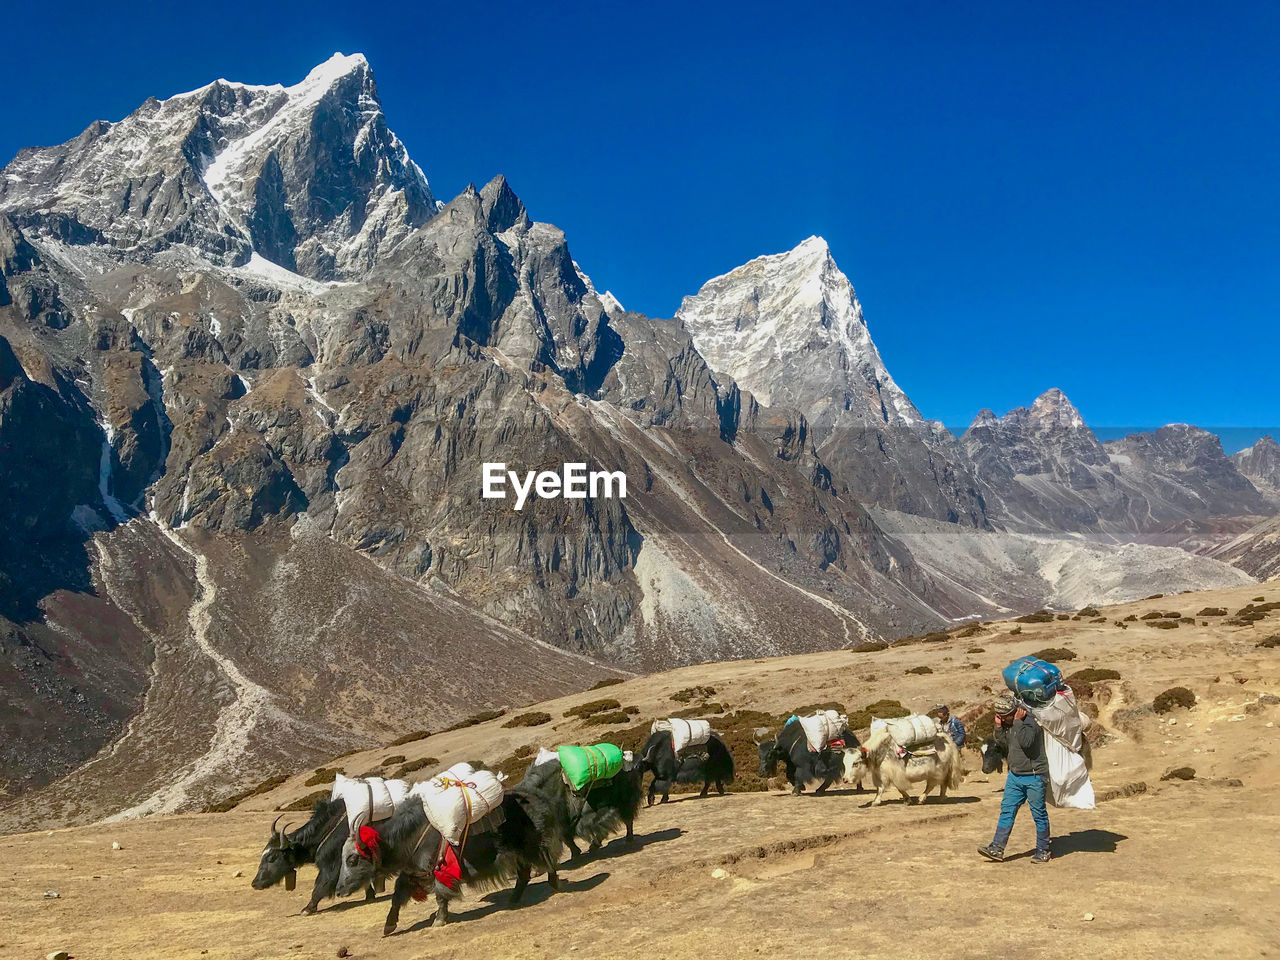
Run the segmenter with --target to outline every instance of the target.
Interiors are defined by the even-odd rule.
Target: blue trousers
[[[1050,826],[1046,805],[1047,778],[1037,775],[1022,775],[1010,773],[1006,779],[996,833],[995,845],[1003,849],[1011,832],[1018,811],[1024,803],[1028,805],[1036,828],[1038,849],[1049,849]]]

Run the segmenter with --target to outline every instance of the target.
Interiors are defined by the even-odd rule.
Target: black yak
[[[818,751],[811,749],[804,729],[797,718],[791,718],[775,739],[762,739],[769,731],[762,729],[755,731],[760,763],[759,776],[768,778],[775,775],[777,762],[784,762],[788,781],[792,784],[792,795],[801,795],[808,783],[821,782],[814,794],[822,795],[834,781],[841,778],[844,772],[844,746],[854,747],[858,745],[857,737],[846,726],[841,732],[835,749],[831,743]]]
[[[712,733],[704,746],[689,748],[683,756],[677,756],[673,748],[671,733],[660,730],[652,733],[646,742],[637,761],[642,770],[652,772],[653,778],[649,785],[646,805],[653,805],[657,791],[662,793],[661,803],[668,803],[671,784],[703,782],[699,797],[706,797],[713,781],[720,795],[725,794],[725,784],[731,782],[734,776],[734,762],[731,752],[719,736]]]
[[[547,799],[561,826],[563,840],[575,860],[582,852],[574,839],[584,840],[592,851],[599,849],[608,836],[620,828],[625,829],[625,837],[629,842],[634,837],[634,822],[643,797],[643,769],[640,763],[633,761],[611,779],[591,784],[583,795],[574,793],[564,781],[559,759],[549,759],[541,763],[531,763],[519,787],[538,792]]]
[[[272,834],[263,852],[258,870],[252,881],[252,887],[261,891],[283,881],[289,891],[295,888],[297,868],[309,863],[315,863],[318,871],[309,902],[301,910],[304,915],[316,914],[321,900],[334,896],[340,869],[341,850],[348,833],[345,803],[341,800],[321,799],[316,802],[310,821],[291,833],[287,826],[278,830],[279,816],[273,824]],[[366,890],[366,900],[375,899],[375,885],[381,886],[382,879],[379,875]]]
[[[343,845],[337,892],[341,897],[365,886],[379,873],[398,874],[382,936],[390,935],[398,925],[400,911],[409,898],[425,899],[434,893],[437,907],[432,923],[438,927],[448,922],[449,901],[460,896],[460,885],[496,889],[514,876],[511,904],[517,906],[532,875],[546,871],[551,889],[560,889],[557,868],[563,848],[561,832],[547,800],[537,793],[518,787],[506,792],[498,809],[474,825],[466,834],[459,853],[455,855],[429,820],[420,798],[413,796],[395,816],[372,827],[362,828],[358,838],[349,838]],[[456,872],[451,876],[446,869],[456,855]]]

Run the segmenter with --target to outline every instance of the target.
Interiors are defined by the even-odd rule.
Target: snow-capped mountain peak
[[[813,235],[785,253],[762,256],[706,283],[696,295],[685,298],[677,315],[712,368],[732,378],[766,404],[789,406],[803,411],[820,439],[847,417],[868,423],[909,425],[921,422],[920,414],[888,373],[870,335],[852,284],[836,264],[825,239]]]
[[[119,123],[96,123],[64,145],[22,151],[0,176],[0,208],[21,225],[53,213],[61,235],[132,251],[156,253],[181,245],[218,264],[241,267],[255,253],[280,266],[318,280],[363,275],[378,257],[437,212],[427,180],[386,124],[371,69],[363,55],[334,55],[293,86],[245,84],[222,80],[165,100],[151,99]]]

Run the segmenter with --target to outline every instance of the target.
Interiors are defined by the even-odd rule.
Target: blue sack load
[[[1042,705],[1049,702],[1062,687],[1062,677],[1059,668],[1053,664],[1033,657],[1024,657],[1014,661],[1001,672],[1008,689],[1021,699],[1032,704]]]

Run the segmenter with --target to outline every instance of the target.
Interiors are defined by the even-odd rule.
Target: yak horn
[[[272,834],[275,835],[280,833],[278,826],[279,822],[282,818],[283,814],[277,816],[273,822],[272,829]]]

